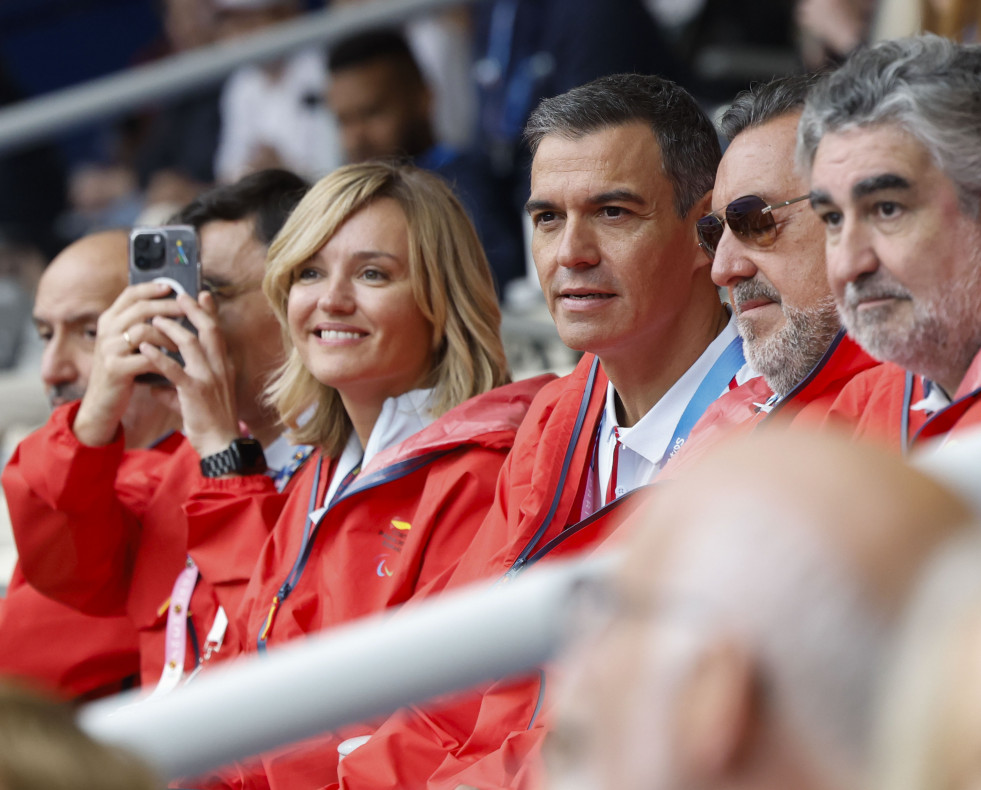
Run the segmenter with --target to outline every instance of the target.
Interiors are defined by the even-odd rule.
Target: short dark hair
[[[544,136],[555,134],[574,140],[605,128],[640,122],[648,124],[660,148],[663,169],[673,187],[675,210],[683,218],[703,195],[712,189],[721,154],[718,138],[712,123],[687,91],[672,81],[653,75],[619,74],[602,77],[555,97],[544,99],[532,113],[525,128],[524,139],[534,154]]]
[[[764,83],[757,83],[739,93],[720,119],[719,126],[726,139],[731,142],[737,135],[748,128],[761,126],[777,118],[792,112],[802,112],[810,90],[824,78],[825,74],[815,73],[779,77]]]
[[[395,28],[380,28],[357,34],[342,40],[331,47],[328,56],[328,70],[333,74],[347,69],[359,67],[380,60],[388,60],[392,62],[403,79],[421,86],[427,84],[417,61],[404,35]]]
[[[246,176],[234,183],[213,188],[202,193],[182,209],[171,219],[171,223],[191,225],[200,231],[201,227],[212,221],[236,221],[254,217],[254,235],[257,240],[268,247],[279,231],[294,208],[309,188],[308,183],[295,173],[280,169],[266,169]]]

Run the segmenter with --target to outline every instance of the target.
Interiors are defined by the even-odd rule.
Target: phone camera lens
[[[152,270],[164,267],[166,252],[166,242],[163,236],[157,232],[152,234],[142,234],[134,237],[133,246],[135,254],[133,263],[136,268],[142,270]]]

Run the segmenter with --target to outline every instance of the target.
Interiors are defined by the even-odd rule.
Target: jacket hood
[[[542,387],[557,378],[553,373],[543,375],[501,386],[467,400],[447,412],[430,425],[397,445],[377,454],[364,469],[362,475],[427,454],[456,448],[462,445],[475,445],[494,449],[510,446],[532,400]]]

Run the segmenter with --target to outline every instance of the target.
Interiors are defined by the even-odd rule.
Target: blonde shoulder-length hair
[[[439,177],[410,165],[382,162],[369,162],[344,166],[323,178],[305,195],[270,246],[263,289],[281,325],[288,356],[266,390],[267,399],[278,412],[295,442],[318,445],[331,457],[341,452],[353,429],[337,391],[319,382],[304,366],[290,338],[287,311],[289,293],[299,268],[321,249],[350,217],[377,200],[388,197],[398,202],[406,217],[408,228],[408,265],[415,302],[432,326],[433,367],[424,386],[434,388],[434,413],[437,417],[470,397],[508,382],[507,362],[500,337],[500,314],[487,259],[469,218],[447,184]],[[302,413],[315,403],[315,414],[302,427],[297,423]]]

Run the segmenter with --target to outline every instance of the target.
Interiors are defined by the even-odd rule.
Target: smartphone
[[[194,227],[187,225],[134,228],[130,233],[129,254],[129,282],[133,284],[149,282],[163,282],[170,286],[171,290],[167,298],[175,298],[180,293],[185,293],[196,299],[201,287],[201,272],[198,237]],[[145,374],[137,377],[137,381],[165,385],[170,383],[160,374]],[[178,353],[165,350],[168,355],[183,365],[183,361]],[[191,331],[196,331],[185,317],[180,322]]]

